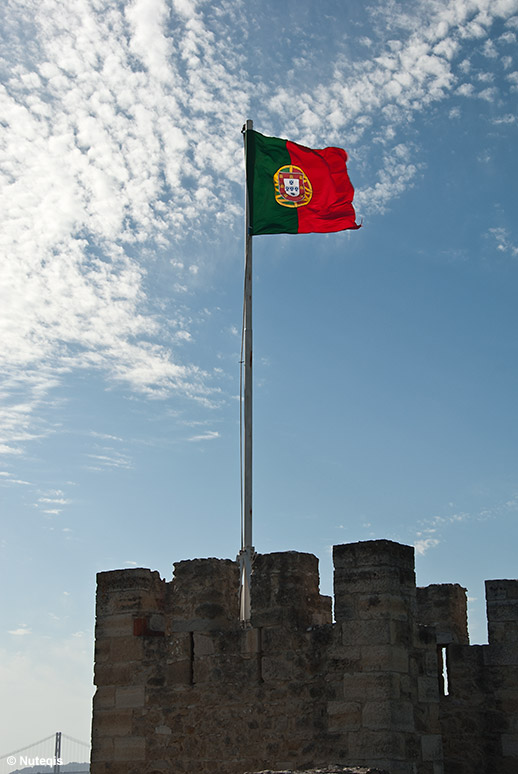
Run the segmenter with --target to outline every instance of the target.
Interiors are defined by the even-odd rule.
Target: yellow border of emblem
[[[277,170],[273,177],[275,192],[275,198],[277,203],[282,206],[293,208],[295,208],[307,205],[311,201],[313,190],[310,182],[304,171],[300,167],[292,165],[285,165]],[[304,198],[301,202],[296,202],[284,196],[281,192],[279,180],[279,174],[283,172],[290,173],[295,171],[302,172],[304,188]]]

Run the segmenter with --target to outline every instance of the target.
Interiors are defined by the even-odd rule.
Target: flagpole
[[[249,624],[251,611],[250,604],[250,592],[252,565],[254,550],[252,543],[252,403],[253,396],[252,371],[253,360],[252,309],[252,236],[250,232],[250,205],[247,185],[245,185],[245,264],[244,297],[244,407],[243,415],[244,421],[244,490],[242,511],[241,538],[241,550],[239,555],[240,567],[240,619],[243,625]],[[253,129],[253,120],[247,120],[244,128],[245,160],[247,156],[247,132]]]

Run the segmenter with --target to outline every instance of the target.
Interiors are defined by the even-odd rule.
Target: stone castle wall
[[[416,589],[413,548],[388,541],[370,541],[334,547],[334,623],[330,598],[319,594],[318,561],[313,555],[287,552],[255,556],[251,590],[251,628],[240,628],[238,601],[239,570],[235,561],[204,558],[176,563],[173,580],[167,583],[155,572],[139,568],[98,574],[93,732],[91,774],[242,774],[246,771],[298,769],[335,764],[378,767],[394,774],[469,774],[476,772],[518,772],[518,581],[488,581],[489,646],[468,645],[465,589],[452,584]]]

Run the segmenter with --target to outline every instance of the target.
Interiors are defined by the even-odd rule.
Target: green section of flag
[[[296,208],[291,208],[280,205],[275,201],[274,174],[282,167],[291,163],[290,155],[286,147],[286,140],[264,136],[253,130],[248,130],[246,138],[246,168],[250,215],[250,226],[252,235],[285,233],[298,233],[298,217]]]

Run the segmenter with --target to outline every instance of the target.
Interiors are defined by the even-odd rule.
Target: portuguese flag
[[[333,232],[361,228],[355,221],[355,212],[352,204],[354,189],[349,179],[346,166],[347,155],[344,149],[333,147],[316,150],[283,139],[268,137],[249,129],[246,133],[246,169],[249,209],[250,235],[289,233]]]

